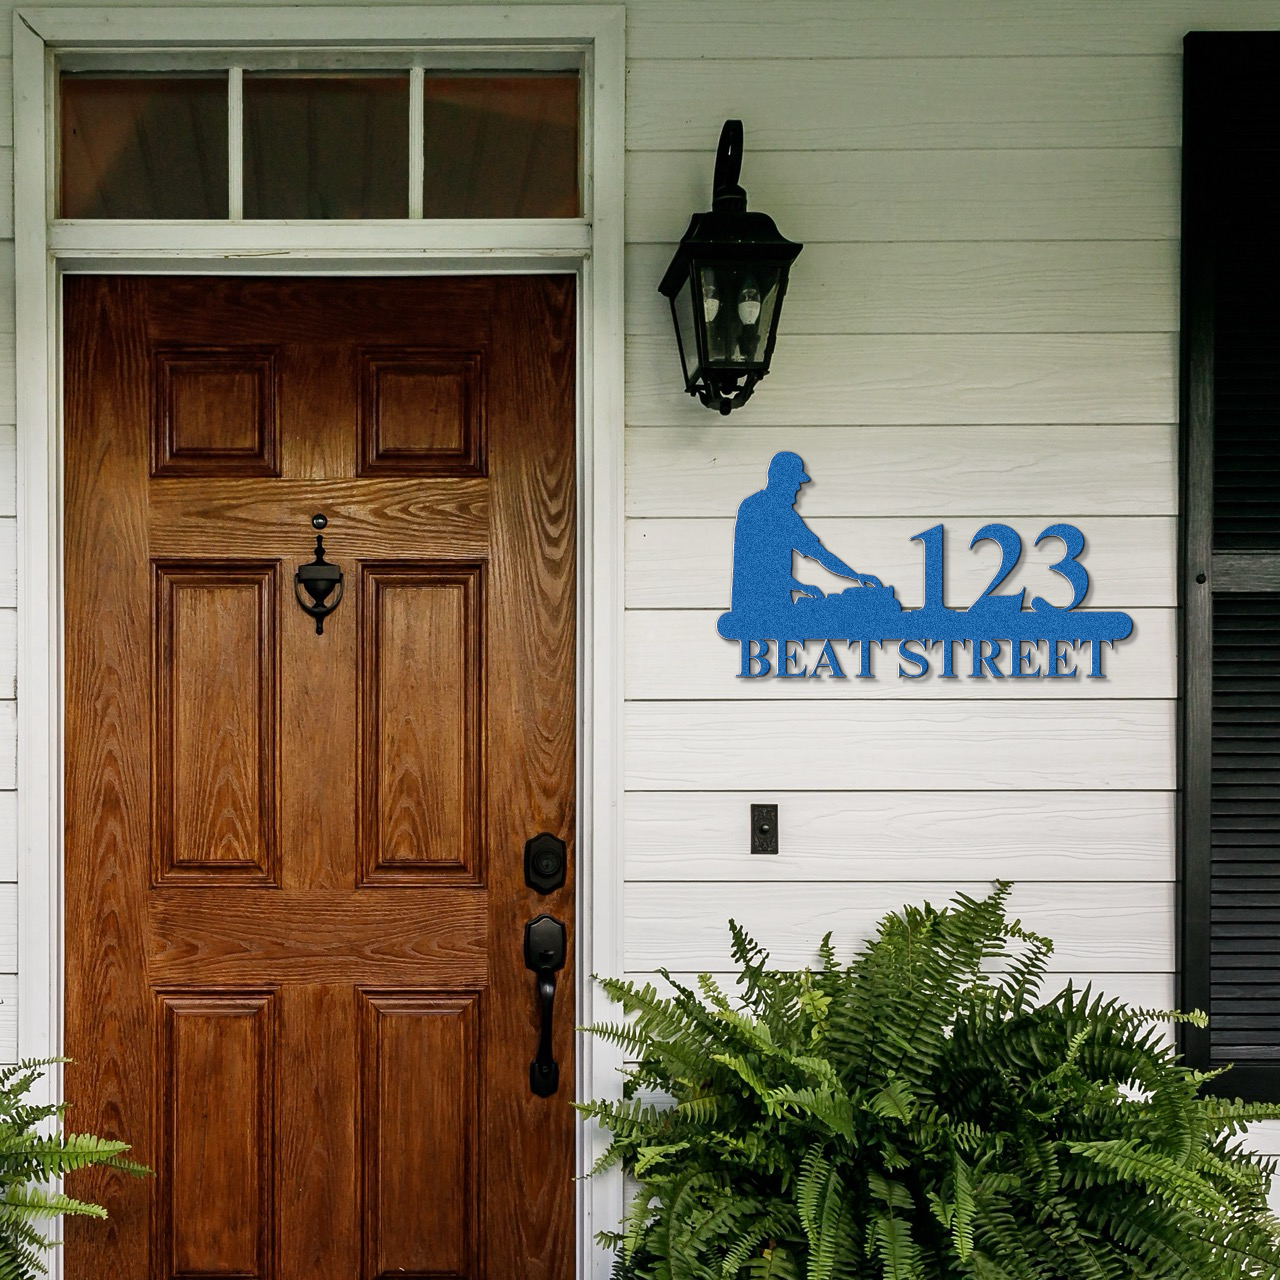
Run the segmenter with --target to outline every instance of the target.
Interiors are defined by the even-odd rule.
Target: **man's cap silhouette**
[[[805,473],[802,459],[795,452],[783,451],[775,454],[769,465],[767,480],[771,483],[776,480],[784,482],[802,483],[810,481],[810,477]]]

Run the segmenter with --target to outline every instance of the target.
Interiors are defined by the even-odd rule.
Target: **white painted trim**
[[[62,1044],[62,696],[60,279],[67,270],[341,274],[576,271],[579,279],[579,625],[578,1022],[587,1023],[604,1016],[590,974],[622,972],[621,745],[622,740],[624,15],[623,5],[523,6],[511,7],[308,8],[304,25],[296,8],[155,9],[119,8],[21,10],[14,14],[15,196],[18,385],[18,798],[19,931],[18,1042],[21,1055],[55,1054]],[[462,56],[579,57],[584,83],[584,219],[528,222],[186,223],[54,222],[53,92],[56,55],[70,53],[295,49],[366,54],[383,46]],[[581,1280],[607,1280],[611,1259],[592,1244],[595,1232],[618,1223],[624,1198],[620,1175],[577,1182],[577,1272]],[[617,1055],[579,1035],[577,1097],[617,1094]],[[578,1158],[583,1172],[599,1151],[600,1134],[579,1125]],[[47,1096],[60,1096],[60,1078],[51,1076]],[[49,1258],[54,1280],[62,1274],[57,1254]]]
[[[302,254],[336,257],[354,256],[393,257],[397,255],[482,257],[501,262],[514,254],[524,259],[545,258],[577,262],[590,255],[599,236],[587,220],[472,221],[430,220],[298,222],[274,221],[154,223],[149,227],[106,219],[97,221],[55,221],[48,229],[48,249],[60,259],[98,259],[124,256],[222,259],[241,256],[285,258]]]
[[[243,67],[231,66],[228,70],[227,98],[228,180],[228,219],[236,223],[243,218],[244,157],[243,140]]]

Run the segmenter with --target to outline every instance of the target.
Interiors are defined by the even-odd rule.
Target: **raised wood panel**
[[[150,485],[149,538],[153,554],[168,556],[206,556],[211,545],[227,556],[280,556],[296,562],[310,541],[309,522],[315,511],[324,511],[331,525],[324,535],[333,560],[352,555],[483,556],[489,548],[490,501],[484,481],[423,478],[410,479],[320,480],[284,479],[274,480],[268,493],[252,479],[207,481],[193,494],[191,485],[175,480],[159,480]],[[0,607],[4,606],[5,536],[7,521],[0,519]]]
[[[436,352],[412,349],[365,351],[360,354],[360,475],[386,475],[479,476],[485,474],[485,429],[484,358],[482,353]]]
[[[626,524],[626,605],[633,609],[728,609],[731,583],[733,519],[628,520]],[[1136,518],[1080,517],[1087,544],[1080,561],[1091,575],[1086,608],[1173,607],[1176,603],[1175,520],[1165,517]],[[1023,536],[1023,559],[1001,586],[1003,592],[1024,588],[1064,607],[1070,600],[1059,588],[1067,585],[1048,569],[1061,555],[1056,538],[1032,545],[1041,531],[1056,520],[1073,521],[1074,516],[1006,516],[993,512],[946,520],[945,600],[951,607],[967,607],[988,584],[999,564],[999,551],[987,540],[970,550],[971,535],[986,522],[1006,522]],[[875,573],[885,584],[893,584],[904,608],[923,604],[923,574],[920,544],[910,538],[936,522],[925,515],[906,519],[817,517],[808,522],[827,547],[859,571]],[[827,591],[847,588],[848,581],[831,574],[811,560],[799,560],[804,580]],[[803,500],[797,509],[808,516]]]
[[[1150,424],[1176,421],[1176,336],[1160,334],[810,336],[789,340],[783,327],[770,374],[743,413],[744,425],[777,426],[927,424],[990,425]],[[673,335],[631,338],[627,349],[627,423],[631,426],[683,427],[707,431],[718,424],[708,411],[684,392]]]
[[[362,616],[359,709],[361,725],[361,869],[365,882],[415,881],[425,876],[452,883],[477,883],[483,878],[483,727],[484,614],[482,565],[364,566],[361,573]]]
[[[844,0],[778,0],[748,7],[730,0],[704,0],[692,7],[684,0],[634,0],[628,6],[628,51],[631,58],[723,59],[752,58],[766,50],[771,58],[811,59],[815,57],[888,58],[1097,55],[1114,64],[1116,77],[1123,77],[1126,60],[1115,55],[1179,54],[1186,30],[1199,27],[1229,30],[1269,29],[1276,24],[1274,0],[1131,0],[1119,5],[1102,0],[1065,0],[1046,10],[1016,0],[983,0],[981,6],[958,6],[945,0],[930,0],[906,6]]]
[[[1178,245],[1172,241],[1131,241],[989,242],[808,244],[793,266],[780,331],[788,337],[799,334],[1173,332],[1178,328]],[[626,250],[626,324],[628,334],[671,334],[671,308],[656,289],[675,248],[674,244],[632,244]]]
[[[631,792],[625,798],[625,861],[627,881],[749,881],[753,882],[872,881],[1003,878],[1017,881],[1173,881],[1175,872],[1175,805],[1171,792],[913,792],[908,798],[894,793],[787,792],[768,788],[756,792]],[[777,803],[779,854],[750,854],[750,804]]]
[[[274,562],[251,564],[156,564],[154,573],[156,638],[154,761],[156,877],[206,883],[227,876],[263,882],[278,881],[278,819],[276,785],[280,734],[278,696],[280,658],[277,643],[278,567]]]
[[[158,1171],[157,1252],[164,1280],[195,1280],[206,1277],[251,1280],[272,1275],[274,1061],[276,1042],[273,997],[269,992],[161,994],[158,1105],[161,1111],[162,1168]]]
[[[685,60],[632,60],[627,72],[627,147],[631,150],[692,150],[713,156],[721,120],[732,116],[747,120],[747,156],[766,151],[1010,147],[1167,147],[1179,145],[1181,61],[1173,55],[1126,58],[1121,75],[1112,57],[830,59],[819,43],[799,74],[793,60],[759,56],[703,60],[694,75]],[[860,26],[861,18],[847,12],[840,25]],[[760,101],[768,101],[771,110],[759,113]]]
[[[1177,149],[752,152],[749,131],[743,177],[753,207],[773,214],[783,234],[806,243],[866,241],[994,241],[1175,239],[1179,232]],[[690,212],[708,207],[714,149],[633,153],[628,157],[626,187],[628,242],[676,243],[685,230]]]
[[[167,346],[153,351],[155,414],[153,429],[152,475],[159,476],[272,476],[278,472],[277,376],[275,354],[271,348]]]
[[[902,662],[894,640],[868,650],[873,679],[858,678],[860,648],[840,641],[832,647],[845,679],[832,678],[825,668],[818,678],[741,677],[741,645],[722,638],[716,630],[718,611],[628,610],[625,622],[625,697],[638,700],[718,699],[820,701],[830,699],[1024,699],[1030,696],[1049,699],[1172,698],[1177,694],[1176,613],[1173,609],[1133,610],[1133,635],[1104,653],[1105,679],[1087,678],[1091,656],[1088,648],[1067,652],[1064,669],[1078,671],[1074,678],[1040,679],[1032,686],[1020,679],[969,678],[973,650],[952,646],[957,678],[940,679],[941,645],[923,651],[931,664],[923,677],[911,662]],[[812,672],[824,649],[821,641],[791,648],[796,669]],[[1023,649],[1024,670],[1048,671],[1049,644],[1042,641],[1035,650]],[[1007,677],[1012,667],[1010,642],[1000,640],[994,662]],[[777,643],[769,647],[770,662],[776,666]],[[914,679],[899,675],[900,666]]]
[[[734,517],[741,500],[764,484],[770,457],[781,447],[800,454],[813,481],[802,489],[799,508],[805,516],[880,516],[963,517],[997,509],[1013,515],[1059,509],[1085,516],[1173,515],[1176,511],[1176,430],[1171,426],[952,426],[796,427],[782,435],[750,427],[717,426],[715,430],[693,431],[683,428],[636,428],[626,432],[626,514],[635,517]]]
[[[475,1277],[483,1274],[480,1255],[478,1043],[479,1031],[478,994],[361,993],[361,1187],[363,1203],[363,1280],[389,1280],[393,1277]]]
[[[628,703],[626,711],[626,785],[629,790],[681,791],[773,788],[835,790],[1051,790],[1171,789],[1175,784],[1174,702],[1153,700],[1056,703],[1030,700],[987,703],[936,700],[928,703],[826,701],[814,704],[725,702]]]
[[[778,965],[799,967],[814,962],[817,943],[830,930],[839,955],[846,956],[870,936],[881,916],[908,903],[930,902],[941,908],[957,891],[980,897],[990,890],[990,879],[962,882],[957,878],[934,882],[746,884],[636,884],[629,887],[625,963],[627,969],[731,970],[727,923],[731,917],[767,948]],[[1012,892],[1010,911],[1025,927],[1054,939],[1054,964],[1063,970],[1082,969],[1103,972],[1174,972],[1174,886],[1170,884],[1016,884]]]

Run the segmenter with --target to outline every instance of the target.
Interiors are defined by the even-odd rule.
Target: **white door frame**
[[[491,6],[462,7],[118,8],[21,9],[14,14],[14,152],[17,364],[18,707],[18,1044],[21,1057],[58,1055],[63,1043],[63,658],[61,352],[61,277],[67,271],[346,274],[361,275],[569,271],[578,277],[578,782],[577,943],[579,1024],[595,1021],[600,999],[588,975],[622,973],[621,771],[624,27],[623,5]],[[528,221],[196,222],[140,223],[56,220],[56,88],[59,57],[145,59],[148,69],[214,54],[285,49],[355,57],[408,48],[461,65],[544,65],[548,57],[578,59],[584,91],[584,218]],[[577,1275],[606,1280],[610,1258],[593,1245],[593,1234],[619,1222],[624,1188],[617,1175],[577,1182]],[[603,1045],[578,1035],[576,1097],[617,1094],[617,1055]],[[601,1145],[601,1134],[578,1121],[578,1171],[589,1168]],[[46,1097],[60,1097],[60,1077],[51,1072]]]

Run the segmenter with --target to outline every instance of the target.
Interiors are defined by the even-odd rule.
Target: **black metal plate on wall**
[[[751,808],[751,854],[775,855],[779,852],[778,839],[778,804],[752,804]]]

